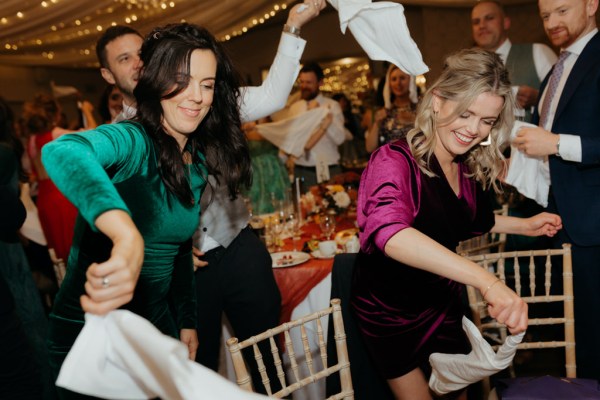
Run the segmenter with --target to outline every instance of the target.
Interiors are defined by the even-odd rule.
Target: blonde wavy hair
[[[507,143],[514,120],[514,110],[515,102],[506,68],[498,55],[481,49],[474,48],[459,51],[447,57],[442,74],[424,95],[417,109],[415,128],[408,133],[407,138],[411,151],[422,171],[429,176],[435,176],[428,165],[437,143],[436,124],[448,124],[464,113],[477,97],[483,93],[490,93],[504,98],[503,108],[490,132],[491,145],[476,145],[460,158],[467,166],[470,172],[468,176],[480,182],[485,189],[492,187],[497,191],[501,191],[496,181],[499,176],[505,172],[506,164],[502,151]],[[438,119],[433,110],[433,101],[434,95],[457,103],[456,109],[446,119]]]

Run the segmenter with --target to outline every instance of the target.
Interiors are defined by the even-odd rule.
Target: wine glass
[[[285,224],[287,233],[291,236],[293,244],[293,250],[297,252],[296,243],[300,238],[300,232],[299,230],[300,226],[300,222],[297,214],[292,210],[287,213]]]
[[[319,218],[319,223],[321,230],[328,240],[331,240],[331,235],[335,232],[336,224],[335,215],[329,214],[322,214]]]
[[[271,225],[271,230],[276,250],[278,252],[282,250],[283,240],[282,235],[284,231],[285,227],[284,221],[277,215],[272,218]]]

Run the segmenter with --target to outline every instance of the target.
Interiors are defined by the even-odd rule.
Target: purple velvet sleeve
[[[360,230],[360,240],[362,250],[367,253],[372,253],[376,248],[385,253],[384,249],[387,242],[393,235],[402,230],[413,225],[419,207],[420,189],[420,171],[410,152],[407,143],[402,141],[383,146],[374,152],[361,178],[357,204],[357,218]]]

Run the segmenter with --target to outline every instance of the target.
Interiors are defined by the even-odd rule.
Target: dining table
[[[319,217],[315,215],[305,219],[299,230],[300,235],[294,239],[289,235],[279,243],[278,247],[272,247],[273,271],[281,296],[280,323],[300,318],[329,306],[331,287],[331,273],[333,266],[334,257],[324,258],[313,250],[319,241],[329,239],[323,235],[317,221]],[[347,212],[336,216],[336,228],[333,236],[338,244],[338,253],[344,251],[343,243],[359,232],[356,226],[356,213]],[[325,380],[320,380],[293,393],[292,398],[296,400],[308,400],[318,398],[325,398]],[[304,362],[301,334],[299,330],[290,332],[301,374],[309,374]],[[318,343],[316,326],[306,326],[310,347],[313,351],[312,358],[316,368],[322,368],[318,351]],[[223,355],[220,369],[220,373],[229,379],[235,381],[235,377],[231,360],[228,355]],[[307,260],[298,263],[294,262],[287,265],[278,265],[276,261],[283,254],[301,255],[300,260]],[[282,357],[288,381],[295,382],[290,370],[290,361],[285,350]],[[233,335],[228,323],[224,320],[223,329],[223,338],[224,342]],[[324,316],[321,320],[324,337],[327,338],[328,318]],[[297,253],[304,252],[306,256]]]

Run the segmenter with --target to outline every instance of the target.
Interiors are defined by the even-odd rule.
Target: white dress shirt
[[[307,41],[287,33],[282,33],[277,53],[266,79],[260,87],[246,87],[241,89],[240,113],[243,122],[256,120],[269,115],[281,109],[285,106],[289,94],[297,77],[300,67],[299,61]],[[243,200],[240,196],[234,201],[229,200],[226,186],[214,186],[213,201],[209,202],[212,194],[208,185],[201,199],[201,208],[200,225],[194,236],[194,246],[205,252],[220,246],[227,247],[239,233],[248,223],[250,216]]]
[[[546,124],[541,128],[551,131],[557,107],[567,80],[580,54],[591,39],[597,32],[598,32],[597,28],[582,37],[566,49],[560,49],[571,53],[565,60],[563,73],[557,87],[555,95],[551,101]],[[572,134],[566,134],[560,133],[560,157],[568,161],[581,162],[582,158],[582,152],[580,135]],[[548,86],[540,98],[539,105],[543,104]]]
[[[300,67],[300,59],[306,44],[305,40],[290,34],[283,32],[280,41],[277,53],[265,81],[258,87],[248,87],[240,88],[240,115],[243,122],[252,121],[269,115],[281,109],[285,106],[289,94],[297,77]],[[215,181],[210,178],[215,190],[213,201],[210,202],[212,192],[208,185],[201,199],[201,209],[200,224],[194,236],[194,246],[205,252],[221,245],[227,247],[239,233],[249,222],[249,214],[241,197],[233,201],[229,200],[226,186],[217,186]],[[113,122],[134,118],[137,108],[123,104],[123,109]]]
[[[339,163],[340,155],[337,147],[345,141],[344,120],[343,114],[338,102],[322,95],[320,92],[315,99],[319,104],[320,107],[327,107],[333,116],[333,119],[323,136],[313,147],[296,160],[295,164],[300,166],[315,167],[317,163],[317,158],[324,161],[328,165],[334,165]],[[307,101],[300,100],[290,106],[289,115],[296,116],[307,111]]]

